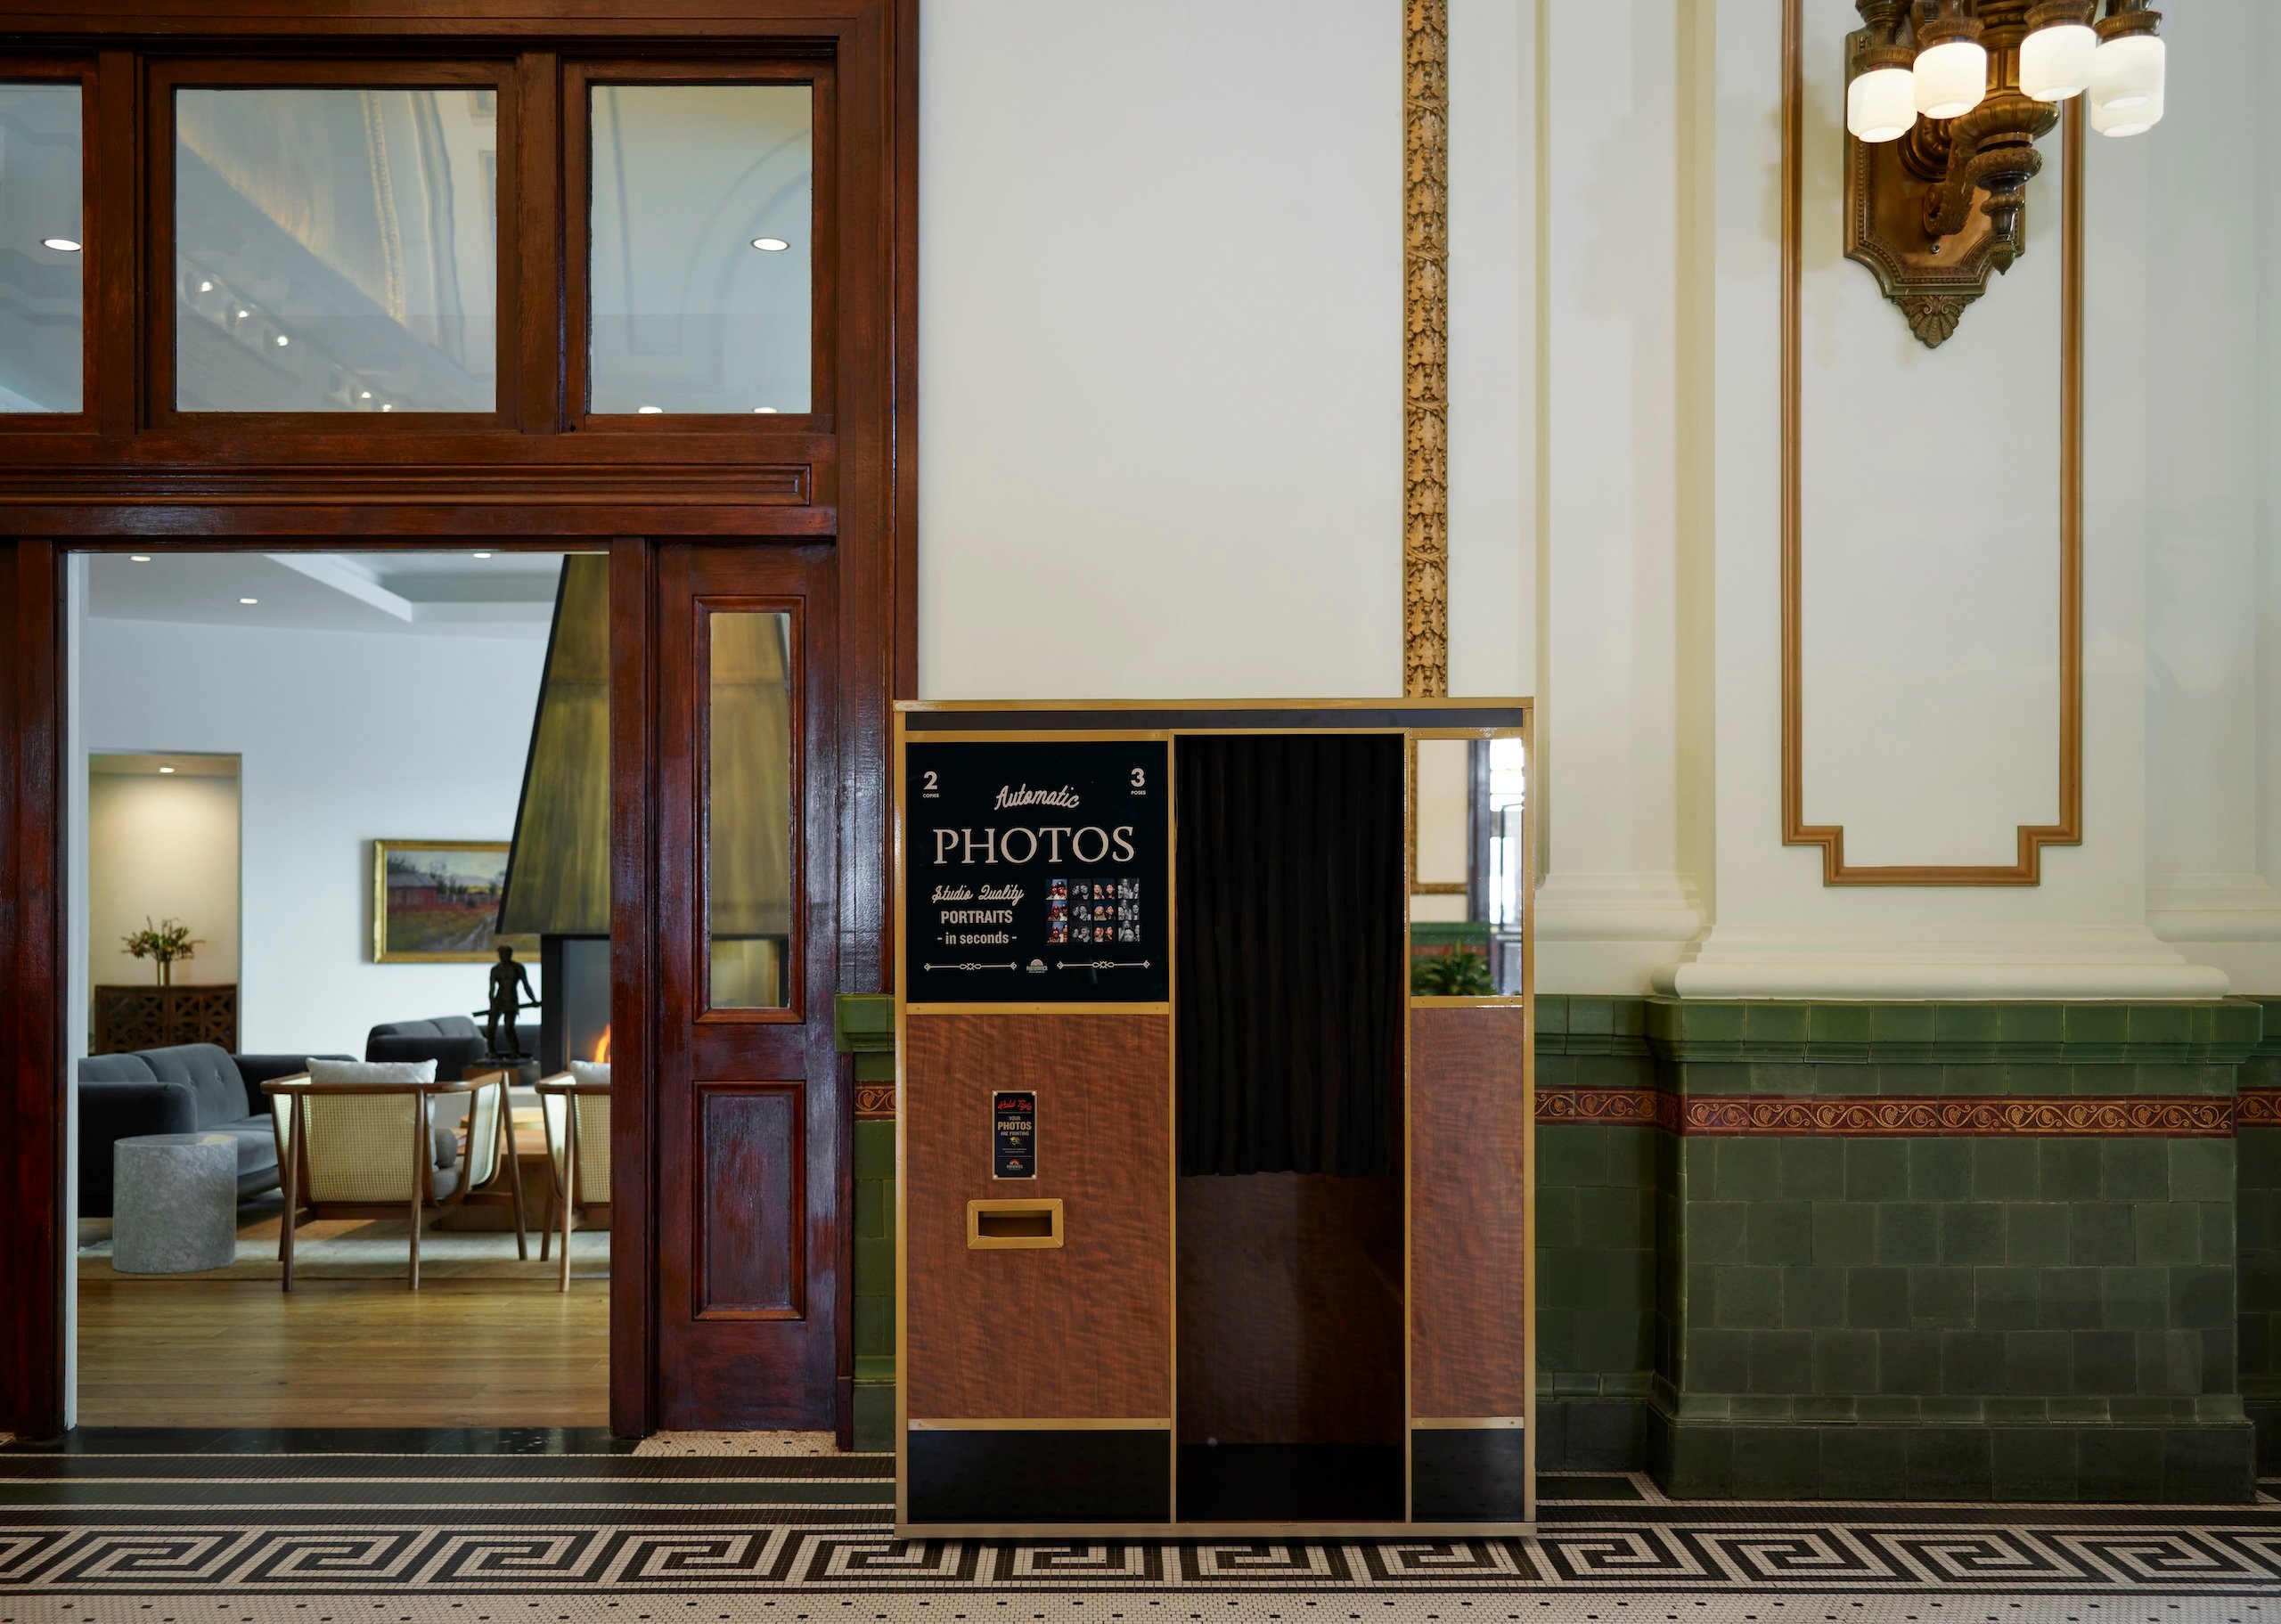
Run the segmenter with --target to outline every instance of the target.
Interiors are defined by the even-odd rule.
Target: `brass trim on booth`
[[[911,1003],[903,1007],[909,1015],[922,1016],[964,1015],[1057,1016],[1070,1015],[1117,1016],[1162,1016],[1171,1013],[1169,1001],[1117,1003],[1116,1002],[1052,1002]]]
[[[1064,1246],[1063,1203],[1059,1198],[992,1198],[969,1200],[966,1204],[967,1248],[979,1250],[1009,1249],[1059,1249]],[[1010,1232],[993,1235],[985,1232],[987,1219],[1045,1219],[1047,1227],[1043,1233]]]
[[[936,1432],[993,1431],[1140,1431],[1170,1429],[1173,1424],[1169,1417],[963,1417],[956,1418],[912,1418],[907,1424],[910,1430]]]
[[[1538,702],[1532,697],[1442,695],[1384,698],[1287,698],[1241,699],[1107,699],[897,701],[895,707],[899,714],[916,714],[1124,711],[1297,711],[1353,709],[1397,711],[1444,709],[1531,711]],[[1055,730],[1046,730],[1039,737],[1075,736]],[[994,739],[1010,735],[995,729],[985,736]],[[1474,737],[1473,730],[1463,730],[1452,736]],[[1246,729],[1241,731],[1275,731],[1271,729]],[[1403,731],[1410,730],[1388,728],[1370,730]],[[926,738],[946,737],[930,731]]]
[[[1253,1522],[912,1523],[899,1518],[894,1531],[899,1539],[960,1539],[1056,1542],[1067,1539],[1207,1538],[1279,1539],[1312,1543],[1340,1539],[1392,1540],[1418,1538],[1444,1538],[1529,1537],[1538,1531],[1534,1521],[1409,1522],[1264,1521]]]
[[[1524,990],[1520,994],[1478,997],[1403,996],[1404,1517],[1397,1522],[1184,1522],[1178,1518],[1178,1218],[1179,1139],[1177,1003],[913,1004],[904,1001],[908,943],[899,908],[905,893],[907,747],[912,741],[952,743],[1159,739],[1170,748],[1181,736],[1263,735],[1293,730],[1271,725],[1127,729],[1004,727],[912,733],[905,719],[913,713],[1131,712],[1497,711],[1514,713],[1517,721],[1462,728],[1377,726],[1304,728],[1307,733],[1397,735],[1410,747],[1418,738],[1523,740],[1533,791],[1539,762],[1534,698],[1417,697],[1389,699],[898,701],[895,708],[891,871],[895,905],[895,1532],[904,1538],[1025,1538],[1072,1537],[1304,1538],[1492,1537],[1533,1534],[1535,1449],[1534,1203],[1525,1209],[1525,1355],[1528,1386],[1525,1416],[1477,1421],[1411,1416],[1410,1013],[1413,1007],[1518,1006],[1533,1032],[1533,929],[1523,937]],[[1169,1280],[1166,1313],[1170,1418],[913,1419],[908,1410],[908,1171],[903,1114],[909,1097],[907,1016],[958,1014],[1159,1016],[1173,1024],[1167,1047]],[[1169,1449],[1168,1521],[1161,1523],[912,1523],[908,1516],[909,1436],[915,1430],[1163,1430]],[[1516,1522],[1411,1522],[1410,1432],[1437,1427],[1516,1426],[1524,1428],[1527,1520]],[[1524,1046],[1523,1165],[1534,1167],[1534,1061]],[[1537,793],[1525,802],[1522,881],[1525,897],[1533,895]],[[1176,796],[1168,809],[1168,869],[1176,873],[1179,835]],[[1177,985],[1177,885],[1168,899],[1169,952]],[[1055,1239],[981,1240],[980,1247],[1059,1245],[1058,1211]],[[977,1206],[1040,1207],[1043,1202],[969,1203],[969,1245]],[[1414,830],[1414,778],[1405,772],[1405,824]],[[1407,962],[1411,925],[1406,905],[1402,926]]]
[[[1413,1417],[1410,1422],[1411,1431],[1519,1429],[1526,1427],[1525,1416],[1508,1416],[1484,1417]]]

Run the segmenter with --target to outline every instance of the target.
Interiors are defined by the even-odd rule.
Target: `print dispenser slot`
[[[1526,810],[1533,708],[1527,700],[902,705],[896,716],[898,1529],[908,1537],[1258,1536],[1298,1526],[1322,1536],[1481,1535],[1525,1530],[1533,1521],[1532,1064]],[[1420,852],[1469,878],[1423,883]]]

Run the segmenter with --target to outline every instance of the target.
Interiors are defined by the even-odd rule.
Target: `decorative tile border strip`
[[[2281,1088],[2243,1088],[2236,1097],[2236,1127],[2265,1128],[2281,1127]]]
[[[1545,1088],[1537,1091],[1536,1121],[1541,1124],[1652,1125],[1683,1135],[1823,1135],[1850,1137],[2127,1137],[2228,1138],[2236,1130],[2235,1100],[2206,1097],[2007,1098],[1907,1097],[1807,1098],[1757,1096],[1680,1097],[1654,1089]],[[2277,1098],[2267,1106],[2269,1125],[2281,1125],[2281,1090],[2267,1090]]]
[[[2215,1097],[2010,1097],[1997,1098],[1916,1097],[1801,1098],[1761,1096],[1682,1097],[1653,1088],[1539,1087],[1534,1118],[1540,1125],[1654,1126],[1687,1135],[1831,1135],[1851,1137],[2230,1137],[2238,1127],[2281,1128],[2281,1089],[2244,1089],[2236,1100]],[[857,1119],[891,1119],[896,1114],[895,1084],[866,1084],[857,1087]]]

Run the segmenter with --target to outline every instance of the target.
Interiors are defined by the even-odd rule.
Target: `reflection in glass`
[[[80,90],[76,83],[0,84],[0,413],[76,412],[82,409],[83,195]]]
[[[176,406],[184,411],[490,412],[496,405],[499,105],[495,89],[185,88],[176,91]]]
[[[610,414],[805,412],[811,409],[812,89],[790,85],[634,85],[595,86],[591,95],[590,412]]]
[[[1522,943],[1525,877],[1525,820],[1527,769],[1525,744],[1517,736],[1488,740],[1485,787],[1476,791],[1486,799],[1476,823],[1485,827],[1487,836],[1487,917],[1491,930],[1492,968],[1499,992],[1518,993],[1522,989]]]
[[[791,964],[793,774],[789,616],[782,612],[721,611],[708,616],[707,774],[706,787],[707,937],[709,944],[708,1007],[715,1010],[789,1008]]]

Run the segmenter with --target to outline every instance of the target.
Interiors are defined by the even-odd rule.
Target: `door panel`
[[[699,1090],[705,1200],[697,1215],[700,1231],[697,1250],[703,1261],[702,1285],[695,1310],[699,1318],[799,1318],[802,1310],[806,1273],[801,1250],[804,1089],[799,1086],[705,1086]]]
[[[833,1428],[841,1247],[838,1165],[846,1155],[849,1110],[830,1027],[837,978],[836,621],[829,547],[669,543],[658,549],[658,1306],[659,1424],[667,1428]]]

